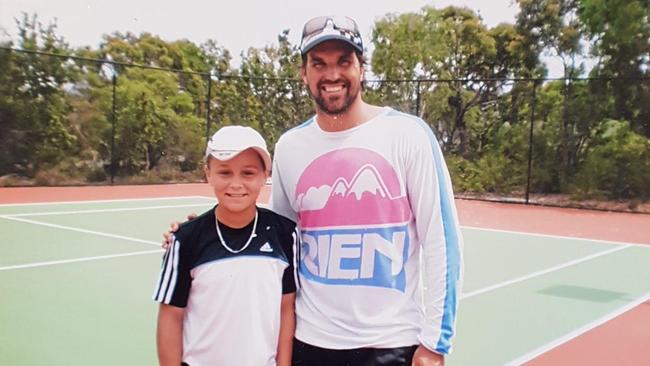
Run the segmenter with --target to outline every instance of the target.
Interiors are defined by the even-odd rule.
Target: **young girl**
[[[226,126],[215,133],[206,147],[205,175],[219,202],[215,207],[194,219],[183,224],[173,235],[172,244],[166,251],[153,299],[160,303],[157,335],[158,357],[161,366],[194,366],[213,365],[234,366],[289,365],[291,361],[292,342],[295,325],[294,310],[295,290],[294,254],[298,238],[294,222],[269,210],[257,207],[256,202],[272,164],[263,137],[250,127]]]

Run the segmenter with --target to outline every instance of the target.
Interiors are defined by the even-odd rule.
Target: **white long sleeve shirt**
[[[320,129],[314,117],[283,135],[276,145],[273,174],[272,209],[297,221],[301,232],[298,269],[300,282],[296,303],[296,338],[311,345],[332,349],[346,349],[366,347],[387,348],[421,344],[438,353],[447,354],[451,349],[462,273],[461,238],[449,174],[439,146],[430,128],[419,118],[385,107],[379,115],[356,127],[340,132],[326,132]]]

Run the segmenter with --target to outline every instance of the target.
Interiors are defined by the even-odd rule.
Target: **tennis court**
[[[465,273],[454,352],[446,365],[574,364],[574,359],[591,360],[580,346],[597,355],[599,351],[617,354],[616,365],[650,365],[650,357],[645,349],[650,342],[650,333],[647,329],[650,307],[650,216],[560,210],[545,212],[546,221],[558,220],[557,232],[526,231],[517,226],[517,219],[526,220],[528,214],[545,208],[526,208],[509,219],[502,214],[508,205],[466,202],[459,206],[464,239]],[[0,259],[0,365],[153,365],[157,363],[154,338],[157,307],[151,297],[161,259],[160,238],[171,220],[184,218],[187,213],[207,210],[215,203],[208,193],[170,197],[91,199],[76,188],[75,197],[83,201],[43,202],[5,203],[0,206],[0,229],[4,234]],[[148,188],[148,196],[165,196],[165,191]],[[568,235],[560,230],[564,227],[574,227],[576,235]],[[566,222],[571,215],[583,215],[572,223]],[[583,222],[597,223],[592,231]],[[45,200],[56,201],[59,196],[52,194]],[[630,222],[630,228],[619,226],[620,222]],[[599,231],[612,233],[609,238]]]

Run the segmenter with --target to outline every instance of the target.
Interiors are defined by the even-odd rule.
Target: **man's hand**
[[[412,366],[444,366],[444,356],[440,354],[433,352],[421,345],[415,351],[412,362]]]
[[[167,250],[172,244],[171,239],[172,241],[172,234],[177,231],[180,225],[180,221],[175,221],[170,223],[170,229],[167,231],[163,233],[163,238],[162,245],[161,245],[164,250]],[[197,217],[197,213],[192,213],[187,216],[187,220],[191,220]]]

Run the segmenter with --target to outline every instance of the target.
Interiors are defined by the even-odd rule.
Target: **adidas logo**
[[[261,246],[260,249],[261,252],[273,252],[273,250],[272,248],[268,242],[267,242]]]

